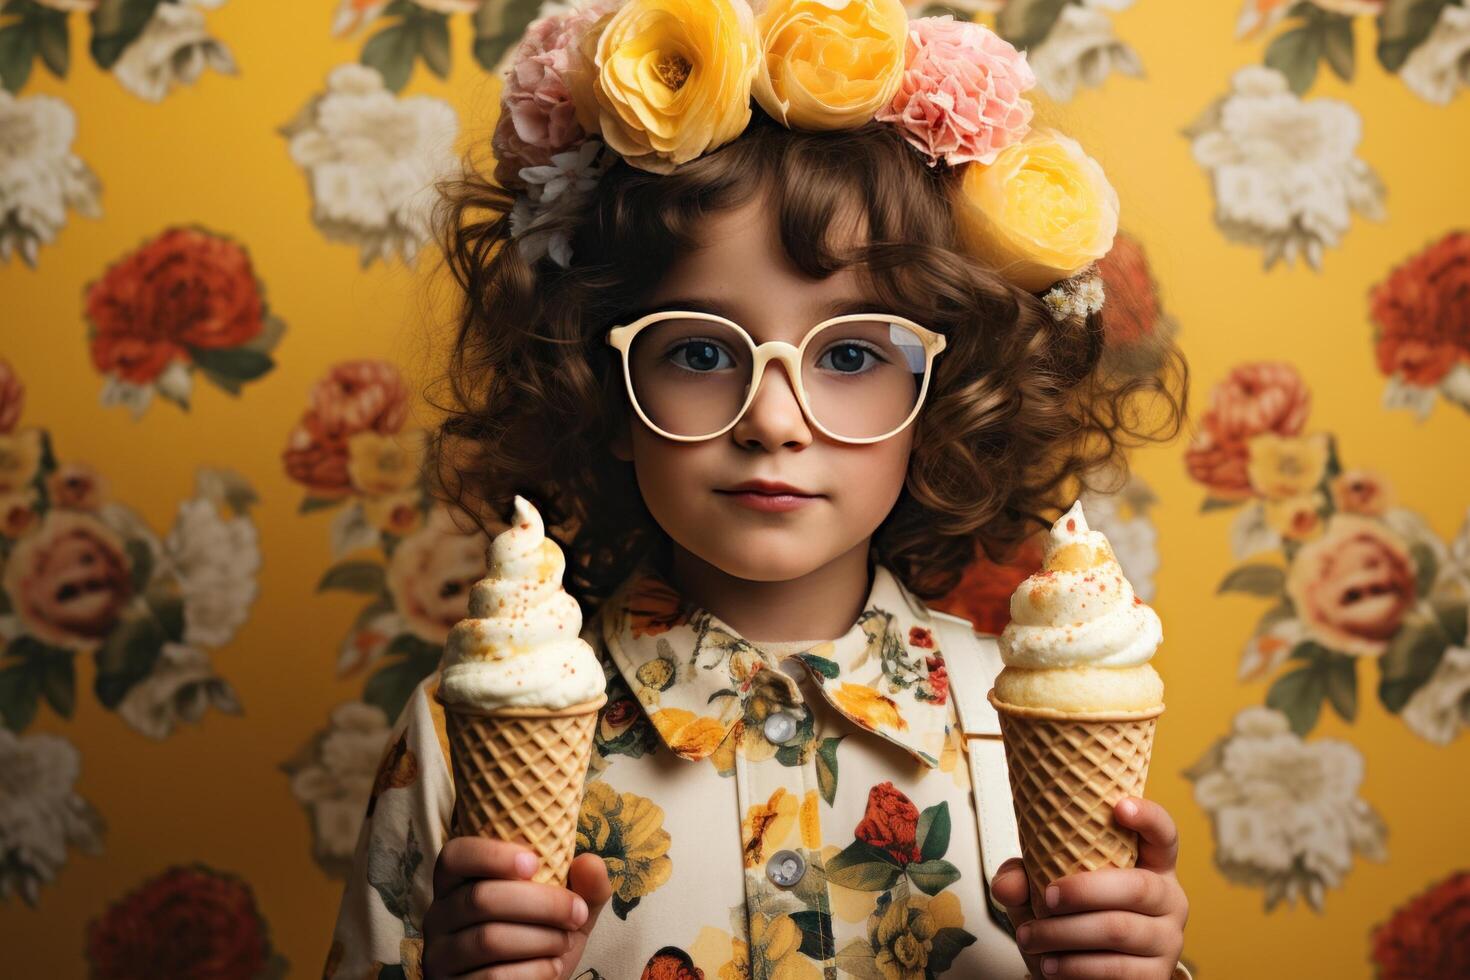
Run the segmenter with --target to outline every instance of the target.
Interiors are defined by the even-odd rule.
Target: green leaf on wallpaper
[[[1329,15],[1323,19],[1323,52],[1329,66],[1338,77],[1345,81],[1351,81],[1354,75],[1355,63],[1353,28],[1353,19],[1347,15]]]
[[[70,651],[57,651],[57,653],[47,657],[41,683],[42,694],[55,712],[63,718],[71,718],[75,707],[75,677],[74,654]]]
[[[12,94],[19,92],[29,78],[37,47],[37,37],[25,21],[18,21],[0,29],[0,83]]]
[[[434,671],[438,661],[438,649],[434,648],[434,656],[429,658],[413,656],[392,663],[375,673],[366,683],[362,700],[366,703],[379,707],[387,717],[391,726],[395,722],[415,689],[424,678]]]
[[[1010,0],[996,15],[995,32],[1019,49],[1032,48],[1042,43],[1051,32],[1070,0]]]
[[[1449,0],[1386,0],[1377,18],[1378,33],[1377,56],[1381,65],[1390,72],[1398,72],[1412,51],[1425,41],[1438,21]]]
[[[274,360],[266,353],[243,347],[220,349],[212,349],[189,346],[188,350],[194,364],[209,374],[236,381],[248,381],[257,379],[270,371],[274,366]]]
[[[123,620],[108,636],[94,654],[96,669],[94,689],[99,701],[108,709],[115,709],[129,690],[150,673],[167,639],[164,628],[151,613]]]
[[[298,514],[305,514],[320,510],[331,509],[342,504],[347,498],[328,498],[305,496],[298,507]]]
[[[1201,504],[1200,512],[1205,513],[1217,510],[1233,508],[1239,505],[1240,501],[1233,501],[1212,497],[1206,497]]]
[[[371,38],[363,48],[360,58],[361,63],[377,70],[383,78],[385,86],[392,91],[398,92],[407,84],[419,44],[417,34],[406,22],[385,27]]]
[[[1351,722],[1355,720],[1357,705],[1357,676],[1356,672],[1357,658],[1341,654],[1333,654],[1320,668],[1325,674],[1325,687],[1328,700],[1336,712],[1344,721]]]
[[[1414,564],[1416,577],[1416,592],[1419,597],[1426,597],[1431,590],[1438,573],[1438,562],[1434,550],[1423,541],[1413,541],[1408,548]]]
[[[539,14],[541,0],[485,0],[473,15],[474,39],[472,49],[474,58],[487,71],[493,71],[512,45],[518,42],[527,27]]]
[[[101,0],[89,15],[91,26],[90,51],[99,68],[110,71],[126,47],[135,41],[155,12],[160,0]]]
[[[386,570],[384,566],[373,562],[363,561],[346,561],[338,564],[328,569],[317,584],[316,591],[321,592],[331,590],[346,591],[371,595],[383,594],[386,589]]]
[[[206,369],[199,367],[200,373],[209,381],[233,397],[239,397],[243,390],[243,382],[238,379],[228,377]],[[182,407],[187,408],[187,404]]]
[[[0,670],[0,713],[7,728],[16,733],[23,731],[33,721],[40,695],[40,676],[22,663],[18,663]]]
[[[1312,24],[1308,23],[1288,30],[1277,36],[1267,47],[1264,58],[1265,64],[1285,75],[1292,90],[1300,96],[1310,88],[1316,76],[1319,59],[1323,56],[1325,48],[1324,34]]]
[[[48,69],[58,78],[65,78],[69,69],[69,31],[65,11],[47,10],[44,15],[38,18],[37,48]]]
[[[448,17],[442,13],[420,18],[418,22],[419,40],[419,52],[428,68],[440,78],[447,78],[451,65],[450,55]]]
[[[1326,672],[1313,665],[1300,668],[1282,676],[1269,689],[1266,698],[1266,705],[1286,715],[1294,732],[1303,736],[1314,727],[1319,716],[1322,702],[1327,695]]]
[[[1451,639],[1438,623],[1412,619],[1406,621],[1378,661],[1380,670],[1379,697],[1385,708],[1394,713],[1401,711],[1412,695],[1429,680],[1442,659]]]
[[[1467,642],[1467,629],[1470,629],[1470,609],[1465,601],[1451,598],[1430,599],[1429,605],[1439,626],[1456,646],[1465,646]]]
[[[1248,564],[1236,568],[1226,575],[1217,588],[1217,594],[1229,592],[1242,592],[1261,596],[1276,597],[1283,592],[1286,578],[1284,570],[1274,565],[1256,564]]]

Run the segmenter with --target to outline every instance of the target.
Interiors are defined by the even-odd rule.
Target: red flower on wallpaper
[[[409,391],[399,371],[390,362],[366,359],[337,363],[312,387],[307,410],[289,436],[282,458],[288,476],[322,498],[337,498],[349,495],[353,489],[349,465],[351,455],[349,443],[354,436],[369,433],[384,436],[398,434],[406,422],[409,409]]]
[[[888,780],[871,787],[865,814],[854,832],[857,839],[887,852],[902,865],[917,861],[920,855],[916,840],[917,824],[920,814],[914,803]]]
[[[1389,920],[1376,928],[1372,936],[1372,959],[1376,966],[1378,980],[1456,980],[1470,975],[1470,872],[1460,871],[1423,892],[1398,909]]]
[[[1470,407],[1470,232],[1454,231],[1394,268],[1384,281],[1371,288],[1369,295],[1370,315],[1375,325],[1375,355],[1380,371],[1405,387],[1427,389],[1448,385],[1445,393]]]
[[[1247,471],[1249,456],[1247,444],[1251,438],[1267,433],[1283,436],[1296,436],[1303,430],[1310,410],[1310,392],[1295,367],[1288,362],[1262,362],[1239,365],[1211,393],[1210,406],[1201,419],[1201,427],[1184,456],[1189,475],[1209,489],[1213,497],[1220,500],[1246,500],[1253,495]]]
[[[201,228],[171,228],[110,266],[101,277],[87,286],[84,295],[92,364],[110,381],[103,393],[103,404],[126,404],[139,416],[157,392],[187,409],[194,369],[231,394],[239,395],[242,383],[260,378],[275,365],[268,352],[278,341],[285,325],[268,314],[263,291],[244,246]]]
[[[965,568],[960,581],[951,592],[930,604],[932,608],[968,619],[979,632],[998,635],[1009,621],[1009,599],[1021,582],[1041,568],[1041,546],[1039,538],[1032,536],[1022,543],[1016,556],[1007,564],[992,563],[978,548],[975,560]]]
[[[271,947],[268,931],[247,882],[198,864],[187,867],[173,867],[149,880],[115,903],[87,926],[86,944],[93,977],[102,980],[147,977],[190,977],[199,980],[244,980],[281,975],[285,965]]]

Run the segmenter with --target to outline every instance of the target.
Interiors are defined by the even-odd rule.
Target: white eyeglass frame
[[[620,352],[626,388],[631,405],[645,424],[661,436],[678,442],[700,442],[723,435],[738,424],[753,403],[758,392],[766,365],[773,360],[784,364],[806,421],[826,437],[838,442],[857,445],[876,443],[892,437],[912,423],[923,406],[932,376],[933,359],[947,347],[944,336],[902,316],[878,312],[847,314],[827,319],[814,326],[797,345],[774,340],[757,344],[744,328],[726,317],[699,311],[668,310],[650,313],[628,324],[615,326],[607,334],[607,343]],[[825,328],[842,322],[871,321],[875,319],[896,323],[914,332],[923,344],[926,357],[922,384],[913,409],[903,421],[887,433],[871,437],[844,437],[832,432],[816,420],[809,404],[801,378],[802,357],[809,341]],[[642,409],[634,392],[631,378],[630,349],[633,341],[641,331],[655,323],[674,318],[711,321],[733,328],[744,340],[752,356],[752,377],[745,402],[726,426],[707,435],[687,436],[671,433],[658,426]]]

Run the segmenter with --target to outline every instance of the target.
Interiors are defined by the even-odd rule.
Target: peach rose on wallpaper
[[[309,396],[309,408],[289,435],[282,459],[288,476],[323,498],[343,497],[352,492],[350,440],[365,431],[385,436],[398,433],[407,420],[409,407],[407,387],[395,366],[383,360],[358,360],[337,363],[314,385]]]
[[[265,309],[262,293],[245,250],[235,242],[194,227],[169,229],[113,265],[85,290],[85,313],[91,324],[91,356],[97,371],[140,385],[154,381],[171,361],[188,357],[188,348],[219,349],[240,346],[262,333]]]
[[[93,468],[85,464],[71,462],[62,464],[46,479],[47,489],[53,505],[59,508],[77,510],[97,510],[105,500],[105,483],[100,474]]]
[[[1383,516],[1391,502],[1391,491],[1384,475],[1365,469],[1354,469],[1340,473],[1330,481],[1329,486],[1336,510],[1372,517]]]
[[[1377,968],[1376,980],[1424,980],[1428,978],[1452,978],[1470,976],[1470,871],[1457,871],[1423,891],[1398,908],[1387,921],[1377,926],[1372,935],[1372,960]]]
[[[0,434],[7,434],[13,431],[23,411],[25,390],[24,385],[8,360],[0,356]]]
[[[121,539],[106,525],[86,513],[50,510],[34,533],[22,538],[11,553],[4,569],[4,587],[24,625],[39,639],[65,648],[91,649],[112,631],[133,595],[131,563]]]
[[[1206,486],[1214,497],[1224,500],[1245,500],[1253,496],[1247,470],[1249,455],[1247,440],[1264,433],[1286,436],[1298,435],[1305,425],[1310,407],[1310,393],[1295,367],[1285,362],[1262,362],[1239,365],[1211,392],[1210,406],[1201,418],[1201,428],[1185,454],[1186,467],[1191,477]]]
[[[1324,646],[1348,654],[1377,657],[1383,653],[1416,600],[1416,568],[1405,540],[1379,521],[1351,514],[1333,514],[1322,536],[1302,546],[1288,570],[1285,589],[1308,632]]]
[[[1410,385],[1428,387],[1438,384],[1459,361],[1470,361],[1470,233],[1454,231],[1393,269],[1385,280],[1372,288],[1369,295],[1370,314],[1375,324],[1375,352],[1379,368],[1386,375],[1399,377]]]
[[[424,528],[398,544],[388,565],[387,584],[396,608],[414,634],[432,644],[444,644],[451,627],[468,614],[468,594],[471,586],[485,574],[485,550],[489,542],[483,534],[462,532],[448,511],[441,508],[432,512]]]

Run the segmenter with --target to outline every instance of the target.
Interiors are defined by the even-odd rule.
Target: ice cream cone
[[[452,836],[482,836],[526,843],[535,849],[541,860],[532,880],[565,886],[575,848],[577,824],[599,710],[608,699],[601,693],[596,698],[560,709],[508,707],[491,712],[476,711],[461,704],[444,704],[456,796],[450,832]]]
[[[1125,796],[1142,796],[1149,766],[1157,717],[1164,705],[1135,711],[1074,712],[1010,705],[997,699],[993,689],[987,697],[998,713],[1033,912],[1039,917],[1045,915],[1044,892],[1049,883],[1069,874],[1109,867],[1133,867],[1137,857],[1137,834],[1113,822],[1113,806]]]

